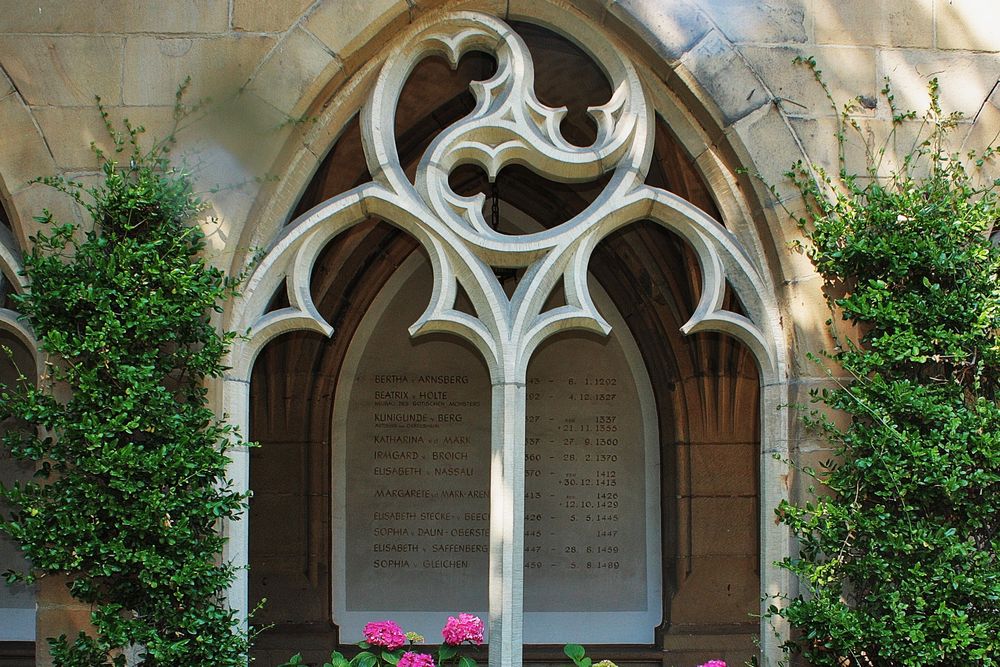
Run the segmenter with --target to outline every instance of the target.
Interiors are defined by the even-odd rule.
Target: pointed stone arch
[[[9,295],[24,292],[26,281],[22,273],[21,249],[8,225],[5,202],[0,196],[0,287],[0,341],[4,347],[4,358],[0,360],[0,385],[5,388],[18,382],[22,374],[31,383],[41,374],[41,356],[37,350],[37,344],[30,326],[23,322],[10,301]],[[35,635],[37,594],[35,588],[6,587],[0,594],[0,660],[4,655],[4,641],[16,652],[20,650],[33,657],[34,651],[27,650]],[[3,451],[4,445],[0,442],[0,477],[8,485],[12,480],[30,478],[31,466],[13,459]],[[17,543],[5,535],[0,537],[0,555],[4,568],[26,567],[26,563],[17,556]],[[0,431],[18,428],[14,420],[5,420],[0,426]]]
[[[552,332],[567,327],[607,330],[580,280],[595,244],[617,228],[647,218],[682,236],[696,250],[703,280],[701,300],[684,333],[713,329],[735,336],[751,349],[760,369],[762,406],[785,403],[787,362],[768,239],[761,239],[732,163],[739,162],[729,140],[739,137],[735,124],[745,120],[752,128],[771,111],[767,104],[730,119],[729,128],[713,140],[668,87],[648,70],[641,74],[607,41],[601,28],[580,15],[546,3],[520,16],[570,36],[609,70],[617,91],[605,111],[597,111],[599,134],[596,150],[574,152],[558,135],[558,117],[533,100],[530,87],[520,86],[518,99],[530,113],[519,120],[503,104],[489,105],[508,92],[500,75],[477,88],[479,117],[432,143],[418,172],[416,190],[400,170],[392,139],[380,136],[392,123],[392,103],[379,105],[378,100],[394,100],[414,60],[427,51],[445,52],[454,63],[463,48],[488,48],[514,38],[488,15],[464,13],[427,14],[403,30],[393,50],[361,67],[333,98],[316,129],[289,164],[291,173],[257,202],[259,225],[246,229],[240,246],[268,245],[262,263],[255,269],[244,298],[229,314],[232,327],[251,330],[250,339],[233,350],[233,370],[224,384],[224,406],[237,422],[246,425],[249,373],[256,355],[266,343],[287,330],[311,330],[328,336],[330,328],[311,301],[309,278],[315,259],[333,236],[373,215],[400,226],[416,238],[430,255],[435,275],[435,298],[413,332],[438,331],[462,336],[480,350],[498,380],[513,376],[505,403],[517,403],[516,379],[529,355],[520,355]],[[481,202],[456,197],[447,187],[447,175],[459,162],[472,161],[493,175],[507,162],[541,160],[535,167],[566,180],[591,178],[614,166],[609,195],[586,211],[591,223],[570,222],[548,232],[513,241],[491,232],[475,214]],[[292,193],[301,191],[305,170],[314,166],[321,141],[328,145],[370,89],[364,117],[366,152],[373,181],[307,212],[278,232]],[[648,164],[649,127],[653,108],[671,118],[713,188],[730,230],[676,196],[640,184]],[[507,638],[496,647],[495,664],[519,664],[517,590],[497,592],[493,637]],[[497,260],[525,265],[538,284],[504,305],[489,283],[489,266]],[[761,479],[777,477],[769,456],[787,447],[786,420],[764,413],[764,455],[761,459]],[[787,537],[762,520],[762,564],[787,554]],[[568,306],[542,318],[537,311],[554,279],[566,277]],[[452,309],[458,283],[477,291],[478,319]],[[497,561],[516,551],[516,531],[493,529],[507,535],[494,546]],[[231,526],[232,557],[245,560],[246,526]],[[746,309],[745,315],[720,308],[728,282]],[[287,307],[268,312],[267,305],[282,282],[287,286]],[[782,496],[772,483],[762,497],[762,514]],[[248,462],[244,456],[234,463],[235,480],[246,485]],[[763,593],[787,591],[785,583],[765,575]],[[517,326],[525,343],[508,349],[496,346],[511,336]],[[765,655],[776,658],[776,645],[769,632],[761,632]],[[508,143],[477,139],[500,125]],[[234,599],[246,599],[245,579],[233,591]],[[505,465],[516,471],[516,449]],[[498,426],[514,426],[516,413]],[[513,568],[500,581],[514,581]]]

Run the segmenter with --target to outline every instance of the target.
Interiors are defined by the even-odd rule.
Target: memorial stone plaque
[[[364,318],[347,353],[334,407],[334,604],[333,617],[345,642],[358,641],[365,622],[390,618],[436,642],[446,616],[463,610],[485,616],[488,605],[490,430],[490,382],[488,370],[475,351],[453,338],[411,339],[407,330],[427,304],[432,275],[424,257],[414,254],[388,281]],[[633,340],[610,300],[595,286],[595,301],[615,328],[607,339],[568,331],[541,346],[529,366],[527,393],[524,586],[524,637],[526,643],[649,643],[661,616],[658,442],[649,381]]]

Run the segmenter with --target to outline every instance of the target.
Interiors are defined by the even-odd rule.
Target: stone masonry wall
[[[756,179],[735,175],[737,166],[762,175],[793,208],[792,190],[781,175],[798,158],[834,166],[836,115],[807,70],[791,65],[796,56],[815,56],[838,103],[860,95],[878,102],[874,109],[860,111],[862,124],[877,134],[886,130],[890,110],[878,94],[888,76],[902,107],[925,110],[927,80],[940,78],[943,107],[967,114],[956,141],[966,148],[980,148],[997,139],[1000,125],[1000,4],[993,0],[499,0],[185,0],[158,3],[140,0],[0,0],[0,197],[21,248],[37,227],[32,217],[47,207],[62,219],[81,215],[69,203],[29,179],[56,172],[85,180],[96,177],[90,141],[107,150],[109,143],[94,101],[98,95],[116,122],[126,117],[146,127],[151,138],[170,132],[177,85],[191,77],[185,101],[207,103],[178,130],[179,150],[203,190],[223,186],[211,199],[215,220],[206,222],[213,261],[235,271],[250,248],[270,242],[338,132],[336,105],[357,106],[383,49],[396,33],[450,8],[469,8],[523,20],[543,20],[547,12],[577,12],[607,30],[694,118],[698,127],[686,143],[712,185],[709,161],[718,159],[743,192],[752,225],[734,231],[766,258],[780,299],[790,361],[787,371],[793,395],[823,382],[822,372],[804,356],[829,344],[819,280],[804,256],[788,250],[798,233],[771,194]],[[70,632],[87,614],[52,584],[39,588],[38,636]],[[790,451],[804,459],[823,459],[823,451],[790,423]],[[848,166],[862,164],[859,143],[848,142]],[[907,148],[916,128],[906,128],[890,151]],[[781,485],[784,493],[798,494],[792,477],[762,481]],[[41,647],[38,665],[49,664]]]

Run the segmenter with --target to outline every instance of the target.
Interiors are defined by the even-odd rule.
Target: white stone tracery
[[[235,307],[232,328],[251,334],[233,349],[232,371],[224,388],[224,402],[235,422],[245,424],[249,374],[258,351],[275,336],[298,328],[330,335],[333,329],[318,312],[310,293],[311,271],[321,251],[338,233],[374,215],[417,237],[429,255],[435,277],[430,305],[410,329],[412,336],[444,331],[473,343],[490,368],[492,387],[490,555],[490,665],[509,667],[521,664],[525,403],[525,377],[529,359],[540,343],[559,330],[580,329],[606,334],[611,328],[593,304],[587,285],[587,267],[594,248],[608,234],[637,220],[653,220],[680,235],[696,250],[702,270],[701,302],[682,331],[721,330],[747,343],[757,358],[765,387],[784,377],[783,351],[778,345],[778,316],[766,276],[732,234],[700,210],[675,195],[643,184],[653,152],[653,113],[635,68],[596,31],[580,30],[572,38],[602,66],[614,91],[608,103],[588,110],[599,128],[594,145],[583,148],[568,143],[561,135],[560,122],[567,110],[545,107],[534,95],[533,64],[524,42],[509,26],[492,16],[465,12],[448,14],[395,48],[388,56],[362,112],[362,139],[372,182],[326,201],[289,224],[271,245],[245,287],[246,298]],[[587,182],[611,171],[610,181],[601,195],[580,214],[545,231],[514,237],[494,231],[482,217],[483,194],[463,198],[449,188],[448,175],[463,163],[480,166],[493,179],[505,165],[521,164],[554,181]],[[456,65],[463,55],[476,49],[495,56],[498,70],[489,80],[471,84],[477,105],[469,115],[444,130],[426,149],[412,184],[400,164],[393,132],[396,106],[402,87],[419,60],[436,53]],[[231,560],[246,563],[246,522],[230,526]],[[495,276],[493,266],[525,269],[513,295],[508,298]],[[732,286],[748,315],[721,310],[727,282]],[[282,282],[286,281],[289,307],[268,313],[266,307]],[[544,302],[562,278],[566,305],[543,312]],[[249,462],[243,453],[233,466],[235,483],[246,486]],[[468,295],[476,311],[473,317],[454,308],[460,285]],[[245,576],[230,593],[245,609]]]
[[[27,285],[26,278],[22,273],[23,265],[21,259],[21,253],[14,238],[7,229],[0,227],[0,286],[19,292],[23,291]],[[35,353],[37,345],[33,333],[28,325],[20,319],[20,315],[11,309],[0,307],[0,328],[13,334],[37,357]]]

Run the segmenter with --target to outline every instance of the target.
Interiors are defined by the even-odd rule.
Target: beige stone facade
[[[664,186],[706,210],[730,231],[769,285],[766,300],[775,304],[776,373],[761,372],[748,350],[720,337],[686,342],[677,331],[691,313],[659,313],[653,299],[633,303],[646,328],[639,346],[675,350],[661,377],[672,421],[661,428],[676,466],[664,488],[666,504],[682,529],[670,539],[671,599],[665,603],[673,624],[663,628],[654,647],[619,647],[617,663],[687,665],[718,656],[738,665],[754,651],[755,619],[759,596],[792,589],[770,563],[794,548],[771,518],[776,499],[801,496],[800,482],[772,453],[811,463],[825,452],[779,404],[795,403],[830,379],[805,355],[830,346],[821,284],[806,257],[791,247],[800,236],[785,207],[796,208],[795,191],[782,175],[797,160],[835,166],[837,115],[807,69],[791,64],[796,56],[814,56],[837,102],[863,96],[879,103],[857,112],[861,123],[877,136],[888,131],[890,111],[878,92],[889,78],[900,106],[923,111],[929,78],[939,78],[945,111],[964,111],[955,148],[974,149],[996,141],[1000,128],[1000,10],[994,0],[476,0],[179,0],[175,2],[0,0],[0,201],[5,212],[3,266],[9,285],[16,286],[16,252],[38,228],[33,219],[44,207],[63,219],[82,219],[80,211],[30,179],[57,173],[85,180],[97,177],[90,142],[109,144],[94,99],[99,96],[115,122],[126,117],[157,138],[171,131],[176,87],[190,76],[186,100],[207,102],[177,133],[178,148],[201,190],[224,186],[209,197],[214,220],[205,222],[212,262],[236,274],[255,248],[268,248],[294,214],[347,189],[365,169],[351,124],[393,45],[455,10],[469,10],[542,27],[573,40],[566,26],[587,26],[606,36],[635,67],[657,116],[656,156]],[[243,410],[265,448],[236,462],[233,474],[242,484],[262,480],[262,502],[247,524],[229,527],[232,557],[256,568],[234,588],[233,602],[244,609],[265,591],[273,604],[262,615],[286,635],[262,638],[258,664],[278,664],[301,645],[321,656],[337,639],[322,619],[329,581],[321,534],[329,534],[328,470],[308,463],[326,452],[308,420],[328,428],[328,400],[343,352],[310,339],[289,339],[263,352],[253,381],[268,373],[267,392],[251,389],[236,399],[218,387],[218,411]],[[607,270],[609,284],[622,276],[643,276],[682,308],[697,304],[697,261],[681,247],[643,237],[624,240],[610,252],[623,266]],[[49,581],[37,590],[36,637],[72,632],[88,613],[65,597],[61,585]],[[42,641],[34,658],[29,638],[4,635],[5,598],[0,594],[0,665],[48,664]],[[385,265],[363,278],[360,302],[371,298],[392,267],[413,250],[412,241],[393,239],[380,247]],[[330,252],[323,277],[330,309],[358,258],[343,248]],[[314,517],[285,532],[288,541],[312,544],[297,550],[259,540],[287,509]],[[440,101],[415,95],[407,126],[417,137]],[[289,500],[283,481],[313,478],[319,492]],[[860,141],[848,138],[848,167],[864,167]],[[918,129],[906,127],[889,149],[889,165]],[[762,664],[775,665],[777,643],[764,632]],[[544,84],[559,94],[576,75],[571,68]],[[273,455],[266,442],[296,446],[294,458]],[[303,384],[311,385],[306,407],[287,407]],[[377,245],[379,231],[367,230],[349,243]],[[646,283],[621,278],[622,300]],[[228,311],[219,325],[233,327],[238,308]],[[531,659],[542,664],[552,656],[540,648]],[[352,165],[352,177],[337,171],[337,165]],[[642,248],[660,248],[643,259]]]

